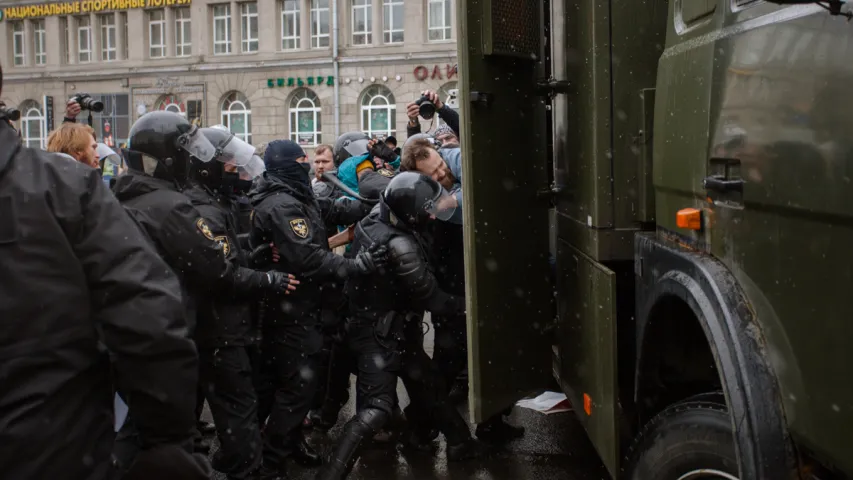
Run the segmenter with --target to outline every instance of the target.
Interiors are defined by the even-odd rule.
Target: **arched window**
[[[459,94],[456,80],[443,85],[438,89],[437,93],[442,103],[443,103],[453,110],[458,112],[459,105],[458,105]],[[441,118],[436,115],[437,121],[437,125],[443,125],[445,122],[441,120]]]
[[[320,102],[316,94],[312,91],[308,89],[303,88],[297,90],[293,95],[290,101],[289,107],[290,117],[290,130],[291,140],[305,146],[315,146],[321,143],[321,113]]]
[[[156,103],[156,110],[165,111],[176,113],[186,117],[186,111],[185,104],[181,100],[181,99],[174,95],[163,95]]]
[[[38,103],[32,100],[28,100],[23,102],[19,110],[21,111],[20,125],[21,135],[24,145],[31,148],[44,148],[45,138],[43,129],[44,121],[44,117]]]
[[[381,85],[372,85],[366,89],[362,96],[361,106],[362,116],[362,130],[370,136],[376,136],[383,139],[388,136],[394,134],[396,130],[396,105],[394,96],[389,89]]]
[[[222,120],[221,123],[225,126],[236,136],[242,139],[248,143],[252,143],[251,114],[251,107],[249,101],[242,93],[234,91],[225,96],[222,102],[221,111]]]

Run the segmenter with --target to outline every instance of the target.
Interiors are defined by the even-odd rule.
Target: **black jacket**
[[[200,348],[211,348],[229,346],[245,346],[256,342],[258,338],[257,325],[253,324],[250,304],[251,296],[239,295],[233,291],[214,291],[199,291],[196,295],[198,324],[195,339]],[[240,275],[264,275],[248,268],[248,252],[244,251],[238,240],[241,211],[241,206],[237,198],[214,192],[203,186],[196,186],[183,192],[206,221],[214,237],[222,246],[227,260]]]
[[[365,215],[369,206],[350,199],[333,200],[328,198],[317,199],[290,185],[269,172],[265,172],[263,177],[257,180],[255,186],[249,195],[254,208],[251,244],[256,246],[273,241],[280,252],[280,263],[269,266],[294,274],[301,283],[287,298],[287,302],[278,315],[268,311],[271,322],[283,320],[292,321],[317,321],[323,302],[323,285],[329,281],[344,279],[356,271],[353,260],[336,255],[330,251],[325,224],[348,225],[355,223]]]
[[[380,196],[396,173],[387,169],[381,169],[377,170],[369,170],[362,176],[358,179],[359,193],[363,198],[379,200]]]
[[[162,257],[177,274],[181,280],[185,307],[191,328],[195,329],[197,314],[197,296],[211,292],[242,294],[255,294],[267,286],[266,274],[244,268],[226,258],[225,252],[230,246],[225,244],[224,237],[216,238],[209,221],[192,204],[190,199],[179,191],[173,182],[131,171],[119,178],[115,186],[116,197],[146,233]]]
[[[172,444],[189,439],[195,423],[195,386],[197,379],[197,353],[188,337],[177,278],[154,251],[106,187],[98,171],[73,160],[23,146],[12,128],[0,123],[0,299],[0,477],[14,479],[102,480],[110,476],[113,439],[113,381],[127,396],[145,446]]]
[[[375,209],[356,226],[352,248],[358,249],[374,243],[387,246],[389,253],[388,265],[385,272],[377,272],[369,276],[351,278],[347,283],[346,293],[350,300],[350,312],[357,320],[378,321],[392,312],[403,314],[410,311],[426,310],[436,314],[452,315],[464,312],[465,304],[463,296],[450,295],[440,288],[428,261],[427,252],[422,238],[412,231],[392,226],[387,214],[382,207]]]
[[[458,112],[452,109],[445,104],[437,112],[438,116],[452,129],[457,137],[461,139],[460,130],[460,124]],[[411,137],[412,136],[421,133],[421,126],[419,122],[415,126],[407,125],[407,136]]]

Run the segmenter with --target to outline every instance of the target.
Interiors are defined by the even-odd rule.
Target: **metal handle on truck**
[[[742,192],[743,190],[744,180],[740,179],[727,179],[721,175],[714,175],[706,177],[703,181],[703,185],[706,190],[713,190],[723,192],[728,192],[733,191]]]

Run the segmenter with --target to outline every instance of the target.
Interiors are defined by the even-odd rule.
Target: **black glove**
[[[387,263],[388,250],[384,245],[380,245],[373,243],[369,249],[360,251],[352,261],[356,273],[366,275],[374,272],[381,268],[384,268]]]
[[[272,247],[268,244],[264,244],[252,250],[249,257],[249,264],[250,268],[257,269],[269,266],[273,262]]]
[[[383,142],[379,141],[373,147],[370,153],[374,157],[378,157],[385,161],[386,163],[390,163],[396,160],[397,156],[394,150],[387,145]]]
[[[276,271],[270,271],[265,273],[265,277],[267,280],[266,288],[275,292],[282,293],[287,293],[291,284],[291,280],[292,280],[288,274]]]

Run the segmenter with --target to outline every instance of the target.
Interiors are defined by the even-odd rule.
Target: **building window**
[[[384,43],[388,44],[393,43],[402,43],[404,40],[404,4],[402,0],[384,0],[383,8],[384,10],[384,20],[383,24],[384,36]]]
[[[160,9],[158,10],[152,10],[148,12],[149,18],[149,54],[150,58],[160,58],[165,57],[166,53],[165,28],[165,10]]]
[[[451,0],[429,0],[428,7],[428,38],[430,41],[451,40],[451,27],[452,23],[451,18],[452,9],[451,4]]]
[[[101,42],[102,54],[101,56],[103,61],[113,61],[117,59],[116,40],[116,35],[115,14],[107,14],[99,16],[101,28]]]
[[[175,8],[175,17],[176,21],[175,26],[176,56],[181,57],[190,56],[192,52],[191,12],[189,7]]]
[[[241,26],[242,52],[249,53],[258,51],[258,15],[256,2],[240,3],[241,17]]]
[[[238,92],[230,92],[223,100],[221,108],[222,124],[226,127],[235,135],[248,143],[252,143],[251,122],[251,108],[248,99],[242,94]]]
[[[396,105],[394,97],[388,88],[381,85],[372,85],[366,89],[362,97],[361,105],[362,117],[362,130],[370,137],[376,136],[383,139],[387,136],[393,134],[396,130]]]
[[[89,17],[77,17],[78,47],[78,61],[81,63],[92,62],[92,48],[91,23]]]
[[[105,109],[101,112],[92,112],[93,120],[93,127],[97,137],[100,141],[113,148],[120,147],[127,142],[131,125],[130,116],[130,98],[128,94],[107,94],[103,95],[92,95],[93,99],[103,102]]]
[[[129,59],[129,41],[128,43],[129,38],[128,33],[128,22],[127,13],[120,13],[121,21],[123,25],[123,38],[124,42],[123,47],[123,59]]]
[[[32,100],[28,100],[23,103],[19,109],[22,113],[20,120],[20,132],[23,144],[28,147],[33,148],[44,148],[44,138],[43,133],[44,117],[38,103]]]
[[[282,5],[282,50],[300,49],[300,13],[298,0],[283,0]]]
[[[230,5],[226,4],[213,6],[214,54],[231,54],[231,44]]]
[[[367,45],[372,43],[372,0],[352,0],[352,25],[353,45]]]
[[[33,22],[34,32],[34,41],[35,63],[37,65],[46,65],[46,37],[45,20],[37,20]]]
[[[155,109],[161,111],[176,113],[182,116],[186,117],[186,111],[184,104],[179,97],[172,94],[161,96],[155,103]]]
[[[449,108],[458,112],[459,105],[458,104],[458,85],[456,81],[452,81],[444,84],[437,91],[440,100]],[[438,126],[446,124],[437,114],[436,117]]]
[[[17,21],[12,24],[13,40],[13,46],[14,66],[25,66],[25,29],[23,21]]]
[[[311,27],[312,47],[317,48],[328,47],[330,43],[329,8],[329,0],[311,0]]]
[[[290,117],[290,128],[291,140],[305,146],[315,146],[321,143],[321,111],[319,99],[313,91],[304,88],[296,91],[291,99],[289,107]]]

